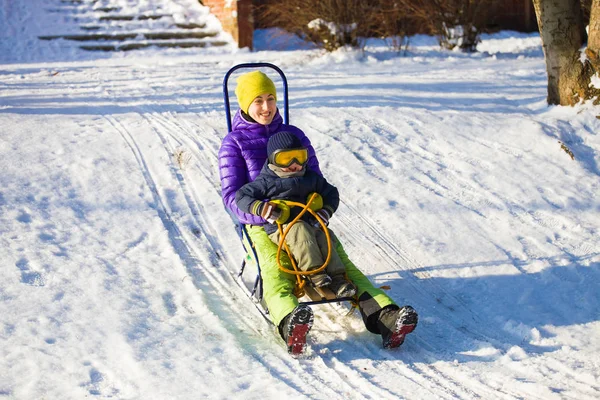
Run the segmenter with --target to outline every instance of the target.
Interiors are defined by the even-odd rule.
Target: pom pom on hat
[[[262,72],[257,70],[242,75],[237,78],[237,85],[235,92],[241,110],[247,113],[250,106],[255,98],[258,96],[266,93],[271,94],[277,99],[276,88],[272,80],[267,75]]]

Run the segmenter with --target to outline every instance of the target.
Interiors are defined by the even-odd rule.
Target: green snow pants
[[[248,234],[254,245],[260,265],[263,284],[263,297],[274,324],[278,327],[280,323],[298,304],[298,300],[293,293],[296,281],[295,276],[281,271],[277,263],[277,251],[278,247],[269,237],[262,226],[246,225]],[[373,286],[366,276],[352,263],[335,234],[330,230],[329,232],[338,254],[346,268],[347,277],[358,287],[357,293],[359,306],[363,319],[368,330],[375,333],[379,333],[373,321],[369,317],[376,314],[384,307],[391,305],[397,307],[392,299],[382,290]],[[287,269],[293,269],[290,261],[286,254],[281,252],[281,265]]]

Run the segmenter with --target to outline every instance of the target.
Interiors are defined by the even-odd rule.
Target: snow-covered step
[[[209,29],[205,21],[212,17],[206,9],[195,9],[200,4],[188,4],[184,1],[172,0],[149,0],[145,2],[122,0],[118,1],[94,0],[53,0],[46,10],[57,16],[57,29],[37,37],[42,40],[62,40],[86,43],[77,46],[86,50],[118,51],[138,49],[152,46],[165,47],[198,47],[221,46],[231,43],[223,34],[213,23]]]

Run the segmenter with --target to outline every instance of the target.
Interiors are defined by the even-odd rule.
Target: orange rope
[[[331,257],[331,240],[328,229],[323,221],[316,212],[309,208],[311,204],[316,197],[317,193],[314,193],[309,200],[306,205],[298,202],[288,201],[284,201],[286,205],[294,207],[295,206],[301,207],[304,209],[287,225],[286,230],[282,231],[282,224],[277,223],[280,236],[279,244],[277,254],[277,263],[280,270],[282,271],[296,276],[298,282],[297,289],[300,294],[306,282],[299,276],[304,275],[310,275],[318,273],[325,269],[329,262]],[[296,223],[307,211],[315,217],[323,229],[327,239],[328,249],[327,257],[323,265],[311,271],[300,271],[296,264],[289,248],[285,240],[285,238],[292,225]],[[294,270],[289,270],[282,265],[280,259],[281,251],[284,246],[293,266]]]

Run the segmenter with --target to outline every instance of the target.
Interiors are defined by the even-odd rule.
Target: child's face
[[[294,162],[290,166],[285,168],[281,168],[282,171],[285,172],[297,172],[302,170],[303,168],[303,166],[299,164]]]
[[[251,104],[248,110],[248,114],[257,122],[263,125],[267,125],[271,123],[275,115],[276,111],[276,100],[274,96],[270,94],[266,93],[256,97]]]

